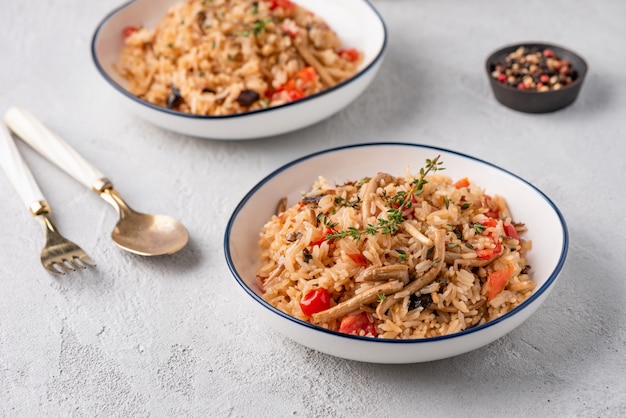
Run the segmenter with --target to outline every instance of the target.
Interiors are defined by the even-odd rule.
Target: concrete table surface
[[[94,29],[103,16],[119,5],[118,0],[5,1],[0,16],[0,112],[15,104],[28,108],[109,176],[130,205],[141,211],[170,214],[184,221],[192,238],[187,248],[173,256],[147,259],[120,251],[109,239],[117,215],[111,207],[22,144],[18,144],[52,206],[58,229],[88,250],[98,265],[94,270],[55,278],[45,272],[37,260],[44,238],[5,176],[0,174],[0,417],[139,417],[430,416],[539,416],[626,417],[626,242],[624,225],[626,158],[626,3],[620,0],[499,2],[483,0],[373,0],[389,28],[389,53],[372,87],[341,113],[306,129],[276,137],[249,141],[212,141],[171,133],[149,124],[121,110],[91,63],[90,44]],[[516,331],[479,350],[445,360],[411,365],[384,365],[353,362],[318,353],[285,339],[259,321],[230,274],[224,259],[223,236],[229,216],[243,195],[262,177],[294,158],[333,146],[372,141],[404,141],[434,145],[477,156],[516,173],[544,191],[562,211],[569,226],[571,248],[559,281],[543,306]],[[559,43],[582,54],[591,68],[580,96],[572,106],[552,114],[532,115],[515,112],[494,102],[483,68],[486,56],[500,46],[527,40]]]

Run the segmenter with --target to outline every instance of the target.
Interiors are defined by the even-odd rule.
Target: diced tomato
[[[294,101],[302,98],[306,96],[305,92],[301,90],[293,88],[294,89],[284,89],[276,91],[272,96],[271,100],[275,101],[276,100],[282,100],[288,102]]]
[[[348,257],[357,264],[362,266],[366,266],[367,264],[367,260],[363,254],[361,253],[347,253]]]
[[[478,249],[476,251],[478,258],[488,260],[493,258],[499,255],[502,251],[502,247],[499,236],[498,236],[492,232],[483,231],[483,235],[487,235],[493,240],[494,244],[493,248]],[[479,222],[486,227],[496,227],[498,222],[495,218],[488,218]]]
[[[496,227],[497,225],[497,220],[491,217],[488,217],[487,219],[480,221],[481,224],[487,227]],[[486,235],[486,232],[485,233]]]
[[[508,224],[504,224],[504,230],[507,237],[510,237],[515,239],[519,239],[519,236],[517,231],[514,225],[513,225],[509,223]]]
[[[502,251],[502,247],[499,241],[498,240],[494,241],[495,245],[495,248],[488,248],[476,250],[477,256],[477,257],[485,260],[489,260],[499,255]]]
[[[316,70],[312,67],[311,66],[307,66],[297,72],[294,77],[295,79],[299,79],[304,81],[307,87],[311,84],[315,82],[317,78],[317,74]]]
[[[370,320],[366,312],[362,312],[354,315],[349,315],[343,318],[340,323],[339,332],[349,334],[353,334],[360,335],[361,331],[364,331],[364,334],[370,334],[373,336],[377,335],[376,327]]]
[[[470,183],[467,177],[460,179],[456,182],[455,181],[454,186],[456,189],[460,189],[466,187],[467,187],[471,184]]]
[[[325,310],[330,308],[331,300],[330,296],[328,292],[325,288],[317,288],[306,293],[306,295],[302,298],[300,302],[300,306],[302,311],[305,315],[310,316],[314,314]]]
[[[497,270],[488,274],[487,285],[488,283],[488,300],[491,300],[499,294],[505,287],[513,271],[513,267],[509,266],[508,268]]]
[[[314,68],[309,66],[300,70],[290,79],[283,85],[276,89],[271,98],[274,101],[278,100],[281,101],[292,101],[300,99],[306,96],[305,90],[313,86],[313,85],[317,79],[317,73]]]
[[[330,228],[326,228],[326,229],[321,237],[315,240],[311,241],[310,245],[313,246],[317,246],[321,245],[324,241],[327,241],[327,237],[329,234],[333,234],[335,232]]]
[[[282,8],[288,11],[294,8],[294,4],[289,0],[267,0],[270,4],[269,8],[272,10],[279,8]]]
[[[359,52],[354,48],[346,48],[348,49],[343,49],[337,52],[339,56],[347,61],[352,62],[356,62],[359,58]]]
[[[489,195],[485,195],[484,198],[483,203],[483,207],[488,209],[487,210],[484,215],[493,218],[498,219],[500,218],[500,214],[499,210],[497,206]]]
[[[124,37],[125,38],[131,35],[137,31],[139,29],[135,26],[128,26],[124,28],[122,33]]]

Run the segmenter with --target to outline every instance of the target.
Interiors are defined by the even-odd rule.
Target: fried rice
[[[491,196],[467,178],[454,180],[438,172],[443,169],[437,157],[414,175],[407,166],[405,175],[396,177],[386,173],[377,173],[371,177],[333,185],[321,176],[296,204],[287,208],[284,203],[264,226],[260,234],[260,264],[257,271],[257,281],[265,301],[294,317],[328,329],[356,335],[395,339],[427,338],[460,332],[495,319],[516,307],[530,296],[535,286],[526,257],[532,243],[522,238],[526,228],[524,224],[514,221],[504,198],[497,195]]]
[[[187,0],[173,5],[155,28],[129,27],[124,30],[125,42],[116,70],[127,82],[127,89],[134,95],[155,105],[198,115],[223,115],[240,113],[282,104],[317,93],[353,76],[363,58],[362,52],[343,46],[336,33],[318,16],[289,0]]]

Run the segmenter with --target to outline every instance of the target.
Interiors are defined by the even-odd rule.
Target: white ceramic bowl
[[[380,15],[367,0],[294,0],[299,4],[325,19],[336,32],[345,45],[356,48],[364,53],[364,59],[357,74],[349,79],[317,94],[283,105],[235,115],[215,116],[201,116],[188,114],[153,105],[134,96],[125,89],[125,80],[114,70],[114,64],[118,62],[123,43],[122,33],[125,27],[140,25],[153,28],[170,6],[179,0],[135,0],[121,6],[107,15],[97,27],[92,40],[92,57],[97,69],[107,83],[115,89],[123,105],[136,115],[163,128],[188,135],[213,139],[234,140],[258,138],[281,134],[308,126],[337,113],[357,98],[372,82],[382,63],[387,48],[387,34],[385,25]]]
[[[259,182],[243,199],[235,209],[227,226],[224,243],[226,260],[237,282],[244,291],[244,298],[251,302],[268,324],[283,335],[310,348],[342,358],[375,363],[407,363],[428,361],[450,357],[479,348],[507,334],[527,319],[544,301],[553,287],[564,264],[568,248],[568,234],[566,224],[559,210],[546,195],[529,183],[514,174],[479,159],[444,149],[405,143],[374,143],[341,147],[305,156],[278,169]],[[330,183],[362,178],[378,171],[401,175],[407,165],[417,171],[426,158],[433,158],[440,154],[446,170],[444,174],[452,178],[470,177],[474,183],[484,188],[486,193],[504,195],[515,219],[526,224],[528,228],[525,237],[533,241],[533,247],[528,256],[529,264],[533,266],[536,289],[530,298],[513,310],[494,321],[451,335],[426,339],[404,340],[379,339],[342,334],[319,327],[294,318],[278,310],[263,300],[255,283],[255,270],[258,265],[258,238],[263,225],[272,215],[280,198],[287,196],[289,202],[296,202],[320,174],[326,177]]]

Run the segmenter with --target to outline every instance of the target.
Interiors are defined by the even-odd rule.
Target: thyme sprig
[[[383,196],[387,198],[387,218],[377,218],[377,225],[369,224],[362,230],[351,227],[343,231],[334,231],[326,235],[326,241],[333,241],[337,239],[349,237],[353,238],[357,242],[361,239],[363,234],[372,235],[379,233],[387,235],[393,235],[399,230],[400,226],[405,220],[404,215],[404,211],[411,208],[415,196],[421,195],[424,191],[424,187],[428,182],[426,178],[428,174],[444,170],[443,163],[439,155],[433,159],[427,159],[424,167],[420,168],[419,176],[412,181],[411,185],[407,191],[400,191],[393,197]],[[342,197],[336,197],[334,203],[354,207],[359,206],[361,202],[360,198],[350,202],[346,202]],[[331,224],[323,214],[324,220],[324,225],[330,228],[334,228],[337,224]]]

